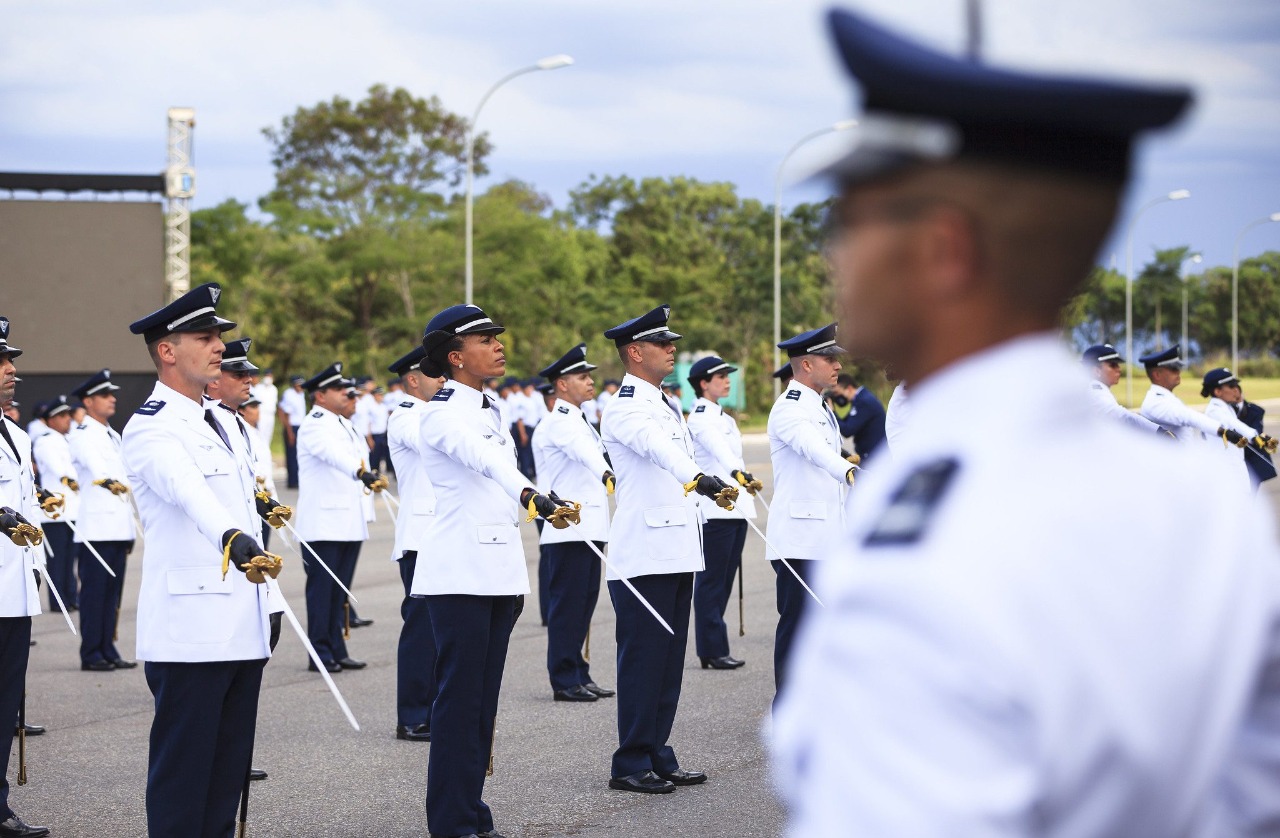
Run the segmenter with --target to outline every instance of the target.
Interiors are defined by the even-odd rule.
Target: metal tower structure
[[[165,239],[165,276],[168,300],[172,301],[188,291],[190,282],[190,203],[195,191],[195,171],[192,164],[194,117],[194,109],[187,107],[168,108],[168,147],[165,174],[165,193],[167,200]]]

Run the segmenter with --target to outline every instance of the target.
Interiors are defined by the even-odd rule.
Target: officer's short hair
[[[857,388],[859,385],[856,379],[851,375],[847,373],[840,373],[837,377],[837,385],[844,387],[850,387]]]
[[[441,371],[441,375],[452,380],[452,368],[448,361],[448,355],[455,351],[461,351],[464,345],[464,335],[454,335],[436,349],[429,357],[431,364]]]

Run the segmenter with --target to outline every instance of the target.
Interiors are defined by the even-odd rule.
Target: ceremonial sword
[[[670,625],[639,591],[635,587],[629,579],[621,574],[616,567],[611,564],[603,552],[589,539],[584,537],[584,542],[601,560],[607,568],[619,574],[620,580],[637,598],[641,603],[658,621],[668,632],[674,636],[674,631]],[[579,527],[570,521],[564,521],[574,531],[582,535]]]

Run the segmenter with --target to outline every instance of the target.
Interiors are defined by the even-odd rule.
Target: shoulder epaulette
[[[789,390],[784,397],[788,400],[794,400],[798,401],[801,396],[800,390]]]
[[[621,398],[630,398],[634,396],[634,385],[621,386],[616,395]]]
[[[933,513],[953,479],[959,467],[959,461],[952,456],[925,464],[912,472],[892,495],[886,508],[864,542],[866,547],[907,545],[918,542],[924,534]]]
[[[139,407],[136,411],[137,415],[152,416],[156,415],[159,411],[165,407],[166,402],[162,400],[149,400]],[[82,424],[81,428],[85,427]]]
[[[453,388],[441,388],[431,399],[432,402],[444,402],[449,400],[455,392]]]
[[[311,413],[312,418],[322,418],[323,414],[321,411],[313,411],[315,412]]]
[[[398,407],[405,408],[409,408],[413,407],[414,403],[412,402],[402,402]]]
[[[564,414],[568,414],[570,412],[568,408],[564,406],[557,407],[557,412]]]

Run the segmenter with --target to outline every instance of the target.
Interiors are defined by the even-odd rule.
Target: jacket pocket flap
[[[231,574],[241,571],[229,568],[227,578],[223,580],[220,567],[190,567],[171,569],[167,572],[167,586],[169,595],[214,594],[232,594],[232,581]]]
[[[687,524],[687,509],[682,506],[667,506],[645,509],[644,516],[646,524],[651,527],[670,527],[683,526]]]
[[[512,534],[517,531],[516,527],[509,525],[496,524],[494,525],[482,525],[477,527],[477,537],[479,542],[483,544],[505,544],[509,542]]]
[[[201,473],[205,475],[217,475],[230,474],[231,466],[225,459],[210,451],[200,451],[195,454],[194,459]]]
[[[433,501],[425,498],[414,498],[412,502],[412,514],[429,516],[435,514],[435,505]]]
[[[810,502],[790,502],[790,514],[792,518],[809,519],[827,519],[827,503],[819,501],[814,501]]]
[[[325,509],[348,509],[350,505],[347,498],[344,495],[335,493],[326,493],[321,496],[320,501],[320,508]]]

